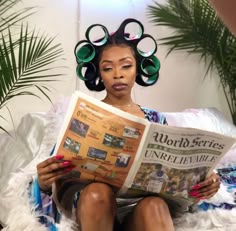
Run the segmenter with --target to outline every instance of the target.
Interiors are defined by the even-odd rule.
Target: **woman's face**
[[[129,47],[124,45],[112,45],[114,46],[109,46],[104,49],[101,55],[99,63],[99,68],[100,74],[108,94],[110,94],[116,97],[120,97],[130,95],[133,86],[136,78],[136,61],[133,50]]]

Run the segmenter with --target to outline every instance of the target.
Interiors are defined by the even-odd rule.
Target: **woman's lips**
[[[115,90],[120,91],[125,89],[126,87],[127,89],[127,84],[119,83],[115,83],[117,84],[112,85],[112,88]]]

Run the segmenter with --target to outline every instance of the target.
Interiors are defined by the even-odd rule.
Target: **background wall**
[[[167,29],[162,27],[155,27],[148,21],[146,6],[152,4],[153,0],[58,0],[36,0],[32,1],[28,0],[23,0],[25,6],[35,5],[39,6],[38,12],[30,18],[30,25],[44,31],[49,35],[56,36],[56,41],[61,43],[65,51],[65,55],[66,59],[63,64],[68,67],[65,71],[65,75],[58,84],[53,84],[54,90],[51,95],[54,103],[61,95],[69,96],[76,88],[95,97],[100,99],[104,97],[104,93],[99,93],[89,92],[81,81],[77,79],[75,72],[76,65],[73,52],[74,47],[77,41],[84,38],[84,34],[88,26],[94,23],[100,23],[106,25],[110,32],[115,31],[119,25],[121,21],[128,17],[133,17],[141,21],[144,25],[146,33],[152,34],[154,38],[158,39],[168,33]],[[189,56],[186,52],[173,53],[166,58],[167,48],[160,45],[156,54],[161,62],[161,66],[160,77],[156,85],[147,88],[135,86],[133,93],[134,99],[137,103],[163,111],[180,111],[189,108],[216,107],[225,114],[225,115],[230,120],[230,114],[224,97],[216,75],[208,76],[204,77],[206,68],[199,60],[199,56]],[[19,122],[21,117],[28,112],[48,111],[51,105],[45,98],[43,102],[35,98],[24,97],[23,99],[19,98],[10,104],[9,107],[12,112],[16,126]],[[162,4],[166,0],[157,0]]]

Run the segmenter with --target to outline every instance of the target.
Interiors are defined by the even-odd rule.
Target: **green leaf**
[[[147,14],[153,24],[157,26],[167,26],[173,33],[164,37],[159,40],[161,45],[168,46],[167,56],[174,51],[181,50],[187,51],[189,53],[194,54],[198,54],[201,60],[207,64],[206,74],[210,71],[217,69],[222,85],[224,89],[225,95],[232,117],[235,118],[236,110],[236,65],[235,67],[236,59],[236,39],[229,30],[225,26],[216,14],[214,10],[211,6],[208,0],[168,0],[166,4],[160,4],[155,2],[147,7]]]
[[[58,69],[60,70],[66,67],[54,65],[59,61],[62,60],[63,54],[63,50],[60,44],[55,43],[55,38],[47,36],[36,31],[36,29],[29,31],[28,24],[23,21],[36,12],[36,7],[24,7],[21,9],[14,10],[14,7],[18,4],[22,3],[22,0],[0,0],[0,109],[6,106],[11,117],[11,115],[7,105],[9,101],[16,97],[28,96],[32,97],[36,97],[40,99],[43,97],[52,102],[49,95],[53,87],[52,82],[59,81],[64,74],[60,72],[56,73],[53,69]],[[0,130],[7,132],[5,128],[0,123]],[[0,118],[5,119],[1,114],[0,113]]]
[[[23,1],[19,0],[1,0],[0,3],[0,33],[2,33],[10,27],[15,25],[23,20],[27,18],[36,12],[36,7],[26,7],[20,10],[14,11],[11,9]]]

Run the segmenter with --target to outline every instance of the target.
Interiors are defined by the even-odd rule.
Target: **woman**
[[[91,90],[100,91],[106,89],[106,95],[103,102],[153,122],[166,124],[165,116],[156,111],[141,107],[132,100],[131,92],[135,82],[143,86],[153,85],[158,80],[159,66],[159,62],[154,55],[156,51],[156,44],[154,39],[149,35],[143,34],[143,26],[139,21],[132,19],[126,19],[120,26],[116,32],[110,35],[105,27],[100,25],[93,25],[89,27],[86,33],[87,40],[83,40],[77,44],[75,51],[78,64],[77,72],[80,78],[84,80],[87,87]],[[121,206],[119,199],[108,185],[101,183],[91,183],[83,189],[76,201],[76,219],[82,231],[111,231],[115,229],[122,230],[145,230],[152,231],[156,230],[169,231],[174,230],[174,227],[171,215],[172,211],[164,200],[160,198],[152,196],[137,199],[131,202],[130,199],[124,199]],[[54,182],[75,167],[68,160],[63,160],[63,156],[56,156],[48,159],[37,165],[38,177],[38,184],[43,195],[50,191],[53,183]],[[217,174],[212,174],[209,178],[193,187],[190,193],[191,196],[199,199],[212,197],[218,190],[220,182]],[[154,49],[150,52],[145,53],[140,48],[140,41],[145,38],[153,39]],[[104,33],[104,37],[94,42],[90,37],[90,31],[97,26],[101,26]],[[136,23],[140,28],[140,32],[138,36],[132,37],[125,31],[129,23]],[[118,216],[125,207],[128,216],[122,217]],[[84,76],[82,70],[84,67],[86,70]],[[120,218],[118,223],[117,218]]]

